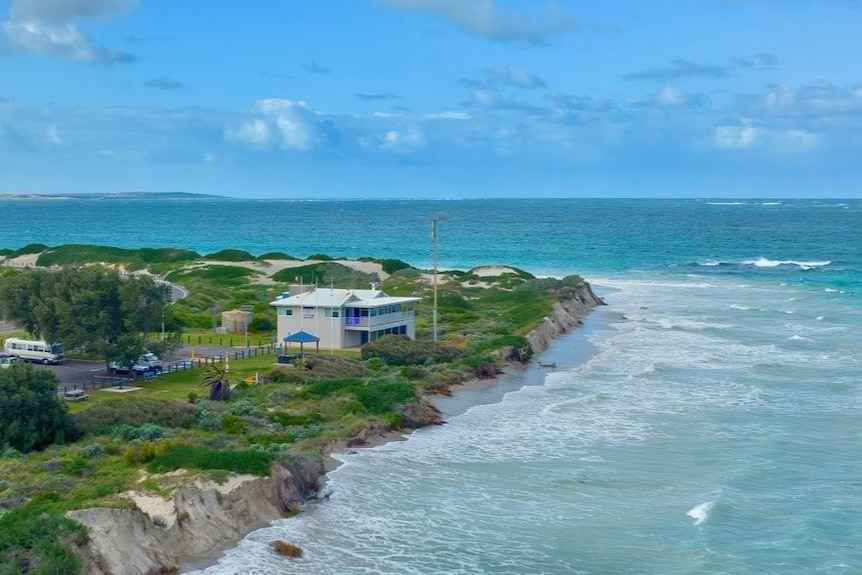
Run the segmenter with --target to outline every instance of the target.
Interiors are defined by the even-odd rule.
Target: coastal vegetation
[[[128,367],[149,348],[153,351],[164,351],[176,338],[152,342],[150,336],[164,326],[172,327],[171,314],[168,304],[168,287],[155,283],[149,275],[122,276],[115,270],[100,266],[67,266],[55,271],[47,271],[40,269],[26,269],[3,278],[0,284],[0,305],[6,318],[18,324],[34,338],[63,343],[67,348],[104,360],[106,367],[111,360]]]
[[[57,266],[51,271],[7,268],[0,278],[0,307],[27,331],[61,341],[79,358],[106,359],[126,345],[135,350],[162,344],[154,332],[164,316],[169,332],[189,334],[210,334],[218,312],[247,304],[254,317],[249,329],[255,341],[271,341],[276,318],[270,304],[297,279],[345,288],[377,281],[390,296],[413,295],[423,298],[416,306],[417,342],[402,336],[384,336],[360,349],[306,355],[293,365],[278,365],[273,354],[248,357],[199,369],[164,374],[131,395],[93,391],[85,404],[64,405],[51,391],[58,385],[52,374],[23,364],[0,372],[0,573],[77,573],[81,564],[74,550],[87,542],[87,531],[65,516],[68,511],[93,507],[131,508],[131,489],[165,497],[177,487],[163,478],[181,468],[222,482],[231,473],[267,475],[273,465],[308,467],[310,461],[321,467],[325,453],[339,445],[361,445],[377,434],[440,423],[440,417],[427,398],[472,378],[496,376],[508,361],[528,361],[534,351],[527,337],[560,301],[576,297],[586,286],[578,275],[560,279],[536,278],[521,269],[495,268],[439,273],[437,342],[431,321],[432,287],[429,273],[399,260],[364,258],[357,264],[319,254],[312,260],[298,261],[282,253],[259,258],[233,249],[203,257],[183,250],[159,250],[161,260],[150,250],[40,246],[7,252],[6,260],[29,255],[40,265]],[[163,289],[147,274],[121,275],[138,266],[188,290],[188,296],[166,307]],[[38,409],[52,424],[40,425],[41,434],[5,415],[20,409],[23,415]],[[17,398],[23,388],[42,390],[32,405]]]

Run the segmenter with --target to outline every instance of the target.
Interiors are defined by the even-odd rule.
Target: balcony
[[[382,326],[395,323],[400,323],[408,320],[412,321],[415,316],[414,310],[408,310],[399,312],[374,316],[348,317],[344,317],[344,325],[346,329],[357,328],[361,329]]]

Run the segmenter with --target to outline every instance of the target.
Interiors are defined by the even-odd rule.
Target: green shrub
[[[6,445],[3,445],[0,449],[0,459],[13,459],[22,457],[22,453],[14,447]]]
[[[386,367],[384,360],[380,357],[370,357],[364,361],[367,368],[375,372],[379,372]]]
[[[401,368],[400,375],[405,378],[413,380],[419,380],[425,378],[428,372],[421,368],[414,366],[406,366]]]
[[[44,493],[37,496],[19,508],[0,515],[0,574],[5,575],[35,574],[42,575],[72,575],[81,572],[81,563],[79,557],[71,550],[76,546],[84,545],[88,537],[86,527],[64,516],[65,511],[57,493]]]
[[[249,323],[249,330],[256,332],[267,332],[271,331],[275,329],[275,324],[274,326],[273,321],[270,317],[262,316],[257,316]]]
[[[379,260],[374,260],[381,264],[383,271],[389,274],[393,274],[402,270],[413,269],[411,265],[401,260],[397,259],[381,259]]]
[[[402,404],[416,398],[416,391],[414,385],[406,381],[382,380],[372,380],[362,385],[357,386],[351,389],[354,396],[368,413],[376,415],[393,412]]]
[[[94,444],[89,444],[84,447],[83,450],[84,457],[88,458],[92,458],[100,456],[104,454],[105,451],[101,444],[96,443],[92,443]]]
[[[137,465],[151,461],[156,457],[156,444],[151,442],[147,442],[145,443],[135,444],[126,448],[123,453],[123,459],[125,464],[131,466]]]
[[[471,374],[480,378],[485,378],[494,377],[498,372],[496,359],[488,355],[477,355],[462,359],[459,363],[468,368]]]
[[[294,414],[286,412],[271,412],[266,414],[267,419],[277,422],[284,427],[295,426],[306,426],[321,423],[324,421],[323,415],[319,413]]]
[[[298,398],[318,397],[319,398],[345,393],[349,393],[352,388],[362,384],[362,380],[358,378],[348,378],[344,379],[336,379],[314,382],[296,390],[295,395]]]
[[[295,442],[295,437],[291,434],[259,434],[257,435],[250,435],[246,437],[250,443],[249,449],[256,450],[261,450],[267,448],[273,444],[289,444]]]
[[[248,425],[246,421],[242,417],[229,414],[222,415],[222,427],[226,433],[235,435],[244,433]]]
[[[215,421],[212,415],[211,411],[205,408],[201,408],[198,413],[196,422],[198,427],[202,429],[209,430],[215,430],[216,428]]]
[[[151,248],[131,249],[91,245],[83,245],[69,244],[53,248],[37,250],[44,253],[40,255],[36,264],[40,266],[90,264],[94,262],[102,262],[111,264],[120,263],[125,264],[128,269],[140,269],[150,264],[181,263],[195,260],[201,257],[194,251],[170,248],[156,249]]]
[[[306,284],[331,285],[338,287],[346,287],[381,281],[376,273],[365,273],[339,263],[331,261],[323,261],[319,263],[315,263],[297,267],[287,268],[276,273],[271,278],[277,282],[292,283],[299,281]]]
[[[62,459],[61,472],[66,475],[73,476],[81,476],[88,467],[86,459],[80,456],[69,456]]]
[[[169,472],[181,468],[206,470],[221,469],[238,473],[247,473],[262,476],[267,476],[272,459],[270,455],[252,450],[214,450],[201,447],[183,446],[176,446],[156,456],[147,467],[150,472],[159,473]]]
[[[62,444],[78,439],[80,430],[68,413],[67,407],[57,396],[58,378],[53,372],[35,369],[27,363],[14,365],[9,369],[0,369],[0,446],[10,446],[23,453],[43,449],[53,444]]]
[[[436,342],[424,340],[411,340],[407,337],[402,335],[386,335],[376,341],[368,343],[362,347],[361,354],[364,360],[377,357],[383,360],[386,364],[394,366],[417,365],[433,363],[449,363],[463,356],[462,350],[444,342]]]
[[[233,249],[227,249],[206,255],[201,259],[238,262],[241,261],[252,261],[257,259],[249,253],[243,250]]]
[[[96,434],[104,431],[111,427],[123,424],[136,427],[149,423],[169,428],[188,428],[195,425],[198,408],[194,405],[180,400],[162,400],[138,397],[140,398],[125,398],[121,401],[109,401],[94,403],[72,417],[87,434]]]
[[[165,429],[155,424],[145,424],[138,427],[126,424],[114,427],[113,434],[118,436],[125,441],[139,440],[148,441],[153,441],[164,437],[168,434]]]
[[[263,260],[296,260],[300,259],[283,252],[268,252],[258,257],[258,259]]]
[[[153,441],[165,437],[166,433],[163,428],[155,424],[148,423],[139,427],[137,430],[136,438],[145,441]]]
[[[201,267],[182,271],[171,275],[171,280],[185,283],[190,280],[193,282],[209,282],[218,286],[227,287],[232,287],[241,286],[249,283],[250,279],[259,275],[259,272],[244,267],[210,264],[205,267]]]
[[[22,255],[37,254],[46,251],[50,249],[50,247],[46,245],[38,243],[31,243],[15,251],[10,254],[11,257],[17,257]]]
[[[240,399],[230,405],[228,412],[233,415],[240,416],[247,416],[260,417],[262,413],[260,408],[248,399]]]

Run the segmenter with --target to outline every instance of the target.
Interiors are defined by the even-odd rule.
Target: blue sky
[[[0,193],[45,193],[179,191],[246,197],[768,197],[862,197],[862,0],[625,0],[603,1],[477,0],[0,0]]]

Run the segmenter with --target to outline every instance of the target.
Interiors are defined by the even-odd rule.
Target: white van
[[[6,338],[4,345],[4,349],[7,354],[15,355],[26,361],[36,361],[46,364],[58,364],[64,362],[64,353],[63,346],[58,343],[49,344],[41,340],[29,340],[18,338]]]

